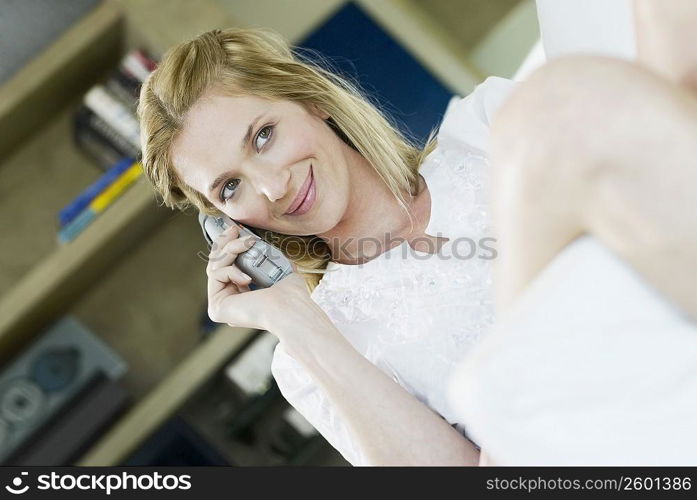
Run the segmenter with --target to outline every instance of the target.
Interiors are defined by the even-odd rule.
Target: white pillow
[[[635,35],[632,4],[632,0],[537,0],[537,11],[543,45],[548,60],[561,55],[575,53],[603,54],[632,60],[636,55]]]

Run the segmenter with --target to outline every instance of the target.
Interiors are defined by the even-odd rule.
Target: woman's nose
[[[266,171],[257,170],[258,174],[253,181],[257,193],[267,198],[272,202],[282,199],[287,193],[290,186],[290,170],[286,168],[279,168],[272,171],[264,169]]]

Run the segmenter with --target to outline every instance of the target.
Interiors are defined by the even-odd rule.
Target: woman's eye
[[[271,137],[272,136],[273,126],[267,125],[260,129],[255,139],[255,146],[258,152],[260,151]],[[260,141],[264,141],[260,144]]]
[[[224,184],[220,194],[221,201],[225,202],[233,197],[239,183],[239,179],[231,179]]]

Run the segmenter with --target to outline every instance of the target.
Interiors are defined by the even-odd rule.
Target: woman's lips
[[[301,187],[295,199],[289,208],[285,215],[294,215],[292,216],[302,215],[308,212],[314,204],[316,197],[316,189],[313,172],[312,165],[310,167],[309,173],[305,181]]]

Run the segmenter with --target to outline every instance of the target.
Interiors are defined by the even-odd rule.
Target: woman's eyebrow
[[[254,127],[259,120],[263,115],[263,113],[257,116],[248,126],[247,131],[245,135],[242,139],[240,143],[240,149],[244,150],[246,145],[249,141],[251,137]],[[208,192],[210,193],[216,189],[216,188],[221,182],[232,174],[232,172],[226,172],[216,177],[209,187]]]
[[[245,135],[242,139],[240,143],[240,149],[243,150],[250,139],[253,131],[253,129],[256,124],[259,120],[263,114],[263,113],[257,116],[250,124]]]
[[[212,183],[209,188],[209,193],[213,192],[220,183],[228,177],[232,175],[232,172],[225,172],[216,177],[216,178]]]

